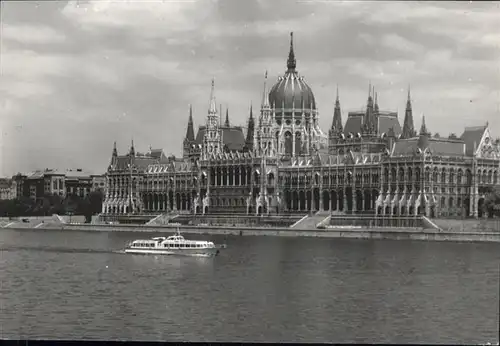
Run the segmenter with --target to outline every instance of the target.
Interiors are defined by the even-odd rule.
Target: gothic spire
[[[412,112],[412,108],[410,91],[410,87],[408,87],[408,97],[406,106],[405,115],[402,133],[400,138],[411,138],[415,136],[416,134],[414,127],[414,122]]]
[[[334,114],[331,129],[334,131],[338,131],[338,132],[343,130],[342,123],[341,110],[340,106],[339,95],[338,87],[337,85],[336,98],[334,112]]]
[[[422,115],[422,122],[420,130],[420,135],[429,135],[429,133],[426,126],[425,120],[425,116],[423,115]]]
[[[265,75],[263,92],[262,101],[262,108],[269,108],[269,99],[267,89],[267,79],[268,73],[266,69]]]
[[[290,49],[288,58],[287,63],[287,67],[289,72],[295,71],[296,67],[296,61],[294,53],[293,42],[293,32],[291,32],[290,35]]]
[[[374,126],[375,122],[373,118],[373,100],[372,95],[373,89],[370,80],[369,87],[369,92],[366,111],[363,123],[364,131],[369,132],[371,132]]]
[[[209,114],[214,114],[214,116],[217,112],[217,109],[215,97],[214,90],[214,79],[212,78],[211,90],[210,97]]]
[[[226,127],[230,127],[229,117],[228,112],[228,106],[226,109],[226,117],[224,126]]]
[[[369,107],[372,107],[373,105],[374,90],[374,86],[371,85],[371,81],[369,87],[369,93],[367,103]]]
[[[429,140],[430,134],[427,130],[427,128],[425,122],[425,117],[426,116],[422,115],[422,122],[420,130],[420,132],[418,140],[418,147],[423,151],[427,148],[429,144]]]
[[[118,156],[116,144],[116,141],[114,141],[114,144],[112,154],[113,157],[117,157]]]
[[[250,113],[248,123],[247,133],[246,140],[246,147],[248,151],[253,151],[254,139],[255,125],[253,115],[252,105],[251,103],[250,109]]]
[[[375,92],[374,108],[375,113],[377,113],[378,115],[379,111],[378,98],[378,94],[379,93]]]
[[[190,105],[188,123],[187,130],[185,139],[191,142],[195,140],[194,132],[194,128],[192,114],[192,105]]]
[[[410,84],[408,87],[407,105],[408,106],[406,107],[411,109],[412,105],[411,104],[411,95]]]
[[[135,156],[135,151],[134,142],[132,138],[131,142],[130,153],[131,156]]]

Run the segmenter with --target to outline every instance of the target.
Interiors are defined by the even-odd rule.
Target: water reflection
[[[111,233],[17,232],[12,232],[0,238],[9,241],[8,247],[26,247],[21,251],[5,251],[0,257],[0,296],[2,336],[6,338],[36,338],[54,336],[68,339],[116,339],[186,341],[272,341],[417,343],[477,343],[495,339],[498,328],[498,264],[500,257],[497,244],[473,244],[378,241],[260,237],[228,237],[228,246],[217,257],[209,258],[156,255],[135,255],[116,252],[127,241],[150,236],[136,233]],[[63,249],[101,249],[107,253],[65,253]],[[39,247],[63,251],[38,251]]]
[[[131,254],[127,254],[132,260],[136,265],[143,266],[148,266],[152,264],[157,265],[166,266],[170,266],[176,268],[181,268],[185,266],[195,265],[201,267],[213,266],[214,257],[195,257],[185,256],[163,255],[149,255]]]

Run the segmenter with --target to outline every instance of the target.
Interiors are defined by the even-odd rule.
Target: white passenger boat
[[[219,252],[219,247],[210,241],[186,240],[178,231],[176,234],[168,237],[155,237],[149,240],[136,240],[128,244],[124,253],[139,254],[178,255],[204,257],[209,257],[216,256]]]

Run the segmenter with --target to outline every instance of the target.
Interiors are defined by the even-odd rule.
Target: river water
[[[118,233],[33,230],[0,230],[0,338],[23,338],[108,340],[321,342],[414,343],[498,343],[499,309],[499,279],[500,245],[492,243],[463,243],[264,237],[236,237],[185,235],[191,239],[211,239],[228,245],[218,257],[207,259],[123,254],[118,251],[130,240],[154,235],[128,232]]]

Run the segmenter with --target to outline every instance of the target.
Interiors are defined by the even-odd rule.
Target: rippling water
[[[149,237],[153,234],[127,233],[105,233],[29,230],[22,231],[0,230],[0,338],[17,338],[195,341],[354,342],[390,343],[475,343],[498,342],[500,245],[494,244],[259,237],[227,237],[228,248],[215,258],[186,258],[166,256],[131,255],[120,253],[121,248],[129,241],[139,237]],[[185,235],[189,238],[208,238],[207,236]],[[225,238],[214,236],[214,240],[222,242]]]

